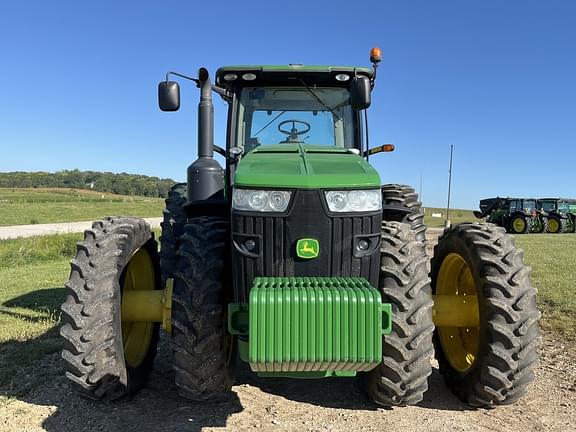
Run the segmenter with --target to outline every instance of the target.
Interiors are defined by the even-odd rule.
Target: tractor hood
[[[280,144],[271,146],[262,146],[254,150],[243,158],[239,163],[235,177],[235,185],[251,187],[314,188],[363,188],[380,187],[381,183],[378,172],[364,159],[344,148],[298,144]]]

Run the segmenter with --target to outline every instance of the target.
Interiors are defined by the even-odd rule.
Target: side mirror
[[[178,83],[173,81],[161,81],[158,86],[158,98],[159,106],[162,111],[166,111],[170,112],[179,110],[180,104],[180,91]]]
[[[353,78],[350,85],[351,104],[353,109],[357,110],[361,110],[365,109],[369,107],[371,103],[371,87],[369,78],[365,76],[360,75]]]

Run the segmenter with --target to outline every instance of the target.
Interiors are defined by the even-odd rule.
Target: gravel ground
[[[8,239],[12,239],[20,237],[28,237],[42,235],[84,232],[86,229],[90,229],[92,225],[92,221],[86,221],[84,222],[56,223],[44,224],[23,225],[9,226],[0,226],[0,240]],[[151,228],[159,228],[162,218],[144,218],[151,226]]]
[[[179,399],[175,389],[167,337],[163,336],[153,374],[147,388],[131,400],[123,400],[109,405],[84,400],[69,391],[63,373],[59,354],[47,356],[36,367],[50,378],[32,394],[14,399],[6,406],[0,409],[0,431],[120,431],[149,432],[156,431],[179,432],[220,430],[307,431],[385,431],[391,429],[407,431],[505,431],[510,432],[549,431],[576,431],[576,348],[546,333],[540,344],[541,361],[536,370],[536,379],[529,389],[529,394],[516,404],[492,409],[471,409],[463,404],[448,391],[435,368],[423,401],[416,406],[387,409],[380,408],[368,402],[358,389],[354,379],[295,380],[283,379],[261,379],[241,369],[230,402],[215,404],[195,404]],[[26,371],[29,376],[39,371]]]

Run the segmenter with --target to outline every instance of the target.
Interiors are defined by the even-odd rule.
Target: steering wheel
[[[290,119],[281,122],[278,126],[278,130],[282,133],[288,136],[285,141],[281,141],[285,143],[292,142],[300,142],[297,137],[306,133],[311,130],[311,125],[304,121]],[[282,129],[283,125],[292,123],[292,127],[290,131]],[[301,124],[299,125],[304,125],[305,129],[301,130],[296,128],[296,123]]]

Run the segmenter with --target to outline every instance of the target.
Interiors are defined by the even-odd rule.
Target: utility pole
[[[451,186],[452,163],[453,157],[453,145],[451,145],[450,148],[450,155],[449,172],[448,193],[447,205],[446,214],[445,227],[449,227],[450,225],[449,214],[450,208]]]
[[[421,168],[420,179],[419,194],[419,198],[422,203],[422,185],[423,175],[423,171]]]

